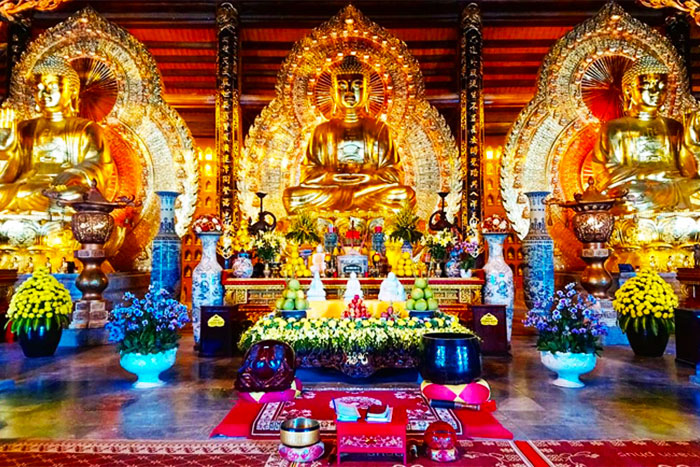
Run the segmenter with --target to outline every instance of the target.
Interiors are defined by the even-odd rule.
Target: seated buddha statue
[[[320,124],[314,129],[307,146],[305,159],[302,164],[300,185],[288,188],[284,191],[283,202],[288,213],[293,214],[305,209],[331,212],[399,210],[406,201],[415,205],[415,193],[412,188],[401,184],[402,172],[397,148],[387,125],[369,114],[369,97],[368,93],[369,71],[355,56],[348,56],[332,70],[331,98],[333,105],[330,120]]]
[[[92,179],[96,181],[98,189],[104,193],[105,183],[113,169],[113,165],[102,129],[97,123],[77,116],[80,83],[78,75],[68,62],[59,57],[50,57],[37,64],[33,70],[33,76],[36,89],[36,105],[43,115],[33,119],[17,122],[14,111],[9,109],[0,109],[0,211],[17,213],[46,212],[49,208],[49,200],[42,193],[46,188],[60,192],[63,199],[77,198],[90,188]]]
[[[664,212],[682,209],[700,209],[700,177],[698,173],[698,157],[700,153],[700,127],[697,115],[691,116],[686,127],[677,120],[661,116],[659,110],[667,93],[668,69],[653,57],[647,56],[638,60],[625,72],[622,82],[625,116],[604,123],[599,135],[599,140],[594,150],[593,167],[599,174],[597,182],[598,188],[612,194],[628,190],[629,194],[624,209],[628,212]]]

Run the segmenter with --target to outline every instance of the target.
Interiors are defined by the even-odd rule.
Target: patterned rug
[[[0,444],[0,465],[11,467],[65,467],[81,465],[95,467],[109,466],[122,467],[142,466],[192,467],[196,466],[283,467],[292,465],[279,457],[277,441],[132,441],[92,440],[26,440]],[[700,466],[700,442],[626,441],[458,441],[461,459],[453,464],[436,464],[422,457],[409,456],[409,464],[427,467],[451,465],[468,465],[472,467],[596,467],[620,466],[631,467],[656,467],[664,465]],[[396,466],[398,460],[395,456],[374,456],[350,457],[343,456],[341,465],[347,467],[367,466],[369,462],[377,465]],[[315,467],[335,465],[334,445],[328,443],[325,456],[318,461],[304,466]]]
[[[333,437],[335,432],[335,413],[331,404],[334,398],[364,409],[374,404],[384,403],[405,410],[408,419],[407,436],[421,436],[432,422],[442,420],[453,426],[460,438],[483,438],[508,439],[512,438],[512,433],[504,428],[493,416],[490,412],[482,411],[439,409],[431,408],[417,387],[403,387],[383,388],[368,390],[364,388],[345,388],[341,390],[329,388],[317,388],[303,391],[301,396],[293,401],[269,403],[262,405],[239,401],[224,419],[213,431],[211,436],[227,436],[231,437],[244,436],[254,438],[277,438],[282,423],[287,419],[297,417],[312,418],[320,422],[322,437]]]

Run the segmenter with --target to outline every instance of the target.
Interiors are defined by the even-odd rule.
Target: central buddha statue
[[[354,56],[348,56],[331,71],[331,97],[333,105],[330,120],[320,124],[314,130],[308,144],[305,158],[302,164],[301,184],[284,190],[283,201],[288,214],[294,214],[306,208],[324,212],[347,212],[392,210],[397,212],[406,202],[415,205],[415,193],[412,188],[401,184],[401,166],[397,149],[388,126],[369,114],[369,69]]]
[[[685,127],[681,122],[660,115],[659,111],[667,92],[668,68],[653,57],[647,56],[636,61],[625,73],[621,81],[626,115],[603,124],[594,153],[593,165],[601,175],[598,179],[598,188],[613,193],[629,190],[629,200],[625,205],[627,212],[668,212],[681,209],[700,209],[698,162],[700,154],[700,119],[697,114],[691,114]]]
[[[90,188],[92,180],[96,180],[98,189],[104,193],[106,183],[114,167],[102,129],[97,123],[77,116],[80,83],[78,74],[65,59],[53,56],[38,63],[33,69],[37,108],[43,114],[38,118],[17,122],[14,111],[10,109],[0,110],[0,211],[20,214],[49,211],[49,200],[42,193],[46,188],[60,192],[63,199],[77,198]]]

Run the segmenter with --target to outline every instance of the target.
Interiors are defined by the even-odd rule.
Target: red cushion
[[[487,382],[481,378],[472,383],[459,385],[442,385],[429,382],[431,381],[424,380],[421,385],[421,391],[424,396],[431,400],[449,401],[470,404],[482,404],[489,400],[490,396],[490,388]]]
[[[291,401],[301,393],[302,387],[301,381],[296,377],[290,388],[283,391],[261,392],[239,392],[239,397],[243,400],[255,403],[263,404],[265,403],[276,402]]]

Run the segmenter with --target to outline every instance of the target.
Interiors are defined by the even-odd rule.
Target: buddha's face
[[[648,74],[642,74],[638,76],[630,90],[631,101],[637,105],[641,111],[649,111],[656,110],[663,102],[666,96],[667,90],[667,74],[650,73]]]
[[[45,73],[36,77],[37,95],[36,102],[40,108],[51,113],[62,112],[70,108],[74,92],[68,80],[66,80],[61,76],[54,74]]]
[[[353,109],[362,106],[365,100],[365,91],[364,76],[361,74],[339,74],[336,78],[336,83],[337,87],[336,92],[336,98],[339,105],[347,109]]]

